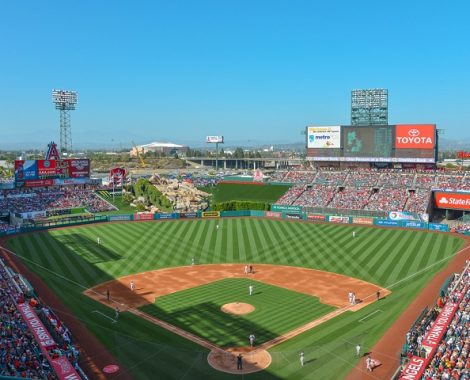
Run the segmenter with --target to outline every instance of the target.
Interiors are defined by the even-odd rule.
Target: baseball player
[[[355,238],[356,237],[356,233],[354,230],[352,233],[352,237]]]
[[[241,353],[239,353],[237,357],[237,370],[241,370],[243,369],[242,364],[242,357],[243,357]]]
[[[250,334],[249,337],[250,346],[253,347],[254,345],[255,336],[254,334]]]
[[[304,353],[302,350],[299,355],[300,361],[301,366],[304,366]]]
[[[193,256],[191,260],[191,265],[194,266],[195,264],[195,257]]]
[[[356,350],[356,357],[359,357],[360,356],[360,352],[361,348],[360,344],[357,344],[355,348]]]
[[[250,296],[253,295],[254,287],[255,286],[251,285],[249,287],[249,294]]]
[[[134,281],[131,281],[130,284],[130,288],[132,292],[135,290],[135,285]]]
[[[248,265],[245,265],[244,270],[244,274],[247,275],[248,273],[248,269],[249,271]]]
[[[352,293],[353,295],[352,291],[349,291],[348,296],[348,300],[351,305],[352,303]]]
[[[100,237],[97,237],[97,243],[99,246],[101,241]]]
[[[219,224],[217,224],[216,227],[217,231],[219,228]]]
[[[115,321],[117,321],[119,319],[120,311],[118,307],[116,305],[115,312]]]
[[[352,305],[355,305],[356,303],[356,296],[354,292],[352,294]]]

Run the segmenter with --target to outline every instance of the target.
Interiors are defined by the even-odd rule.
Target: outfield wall
[[[147,212],[130,214],[116,214],[105,216],[100,215],[79,220],[69,221],[60,220],[56,222],[52,221],[45,223],[35,227],[29,226],[4,232],[0,232],[0,236],[12,235],[23,232],[27,232],[52,228],[71,226],[95,223],[112,222],[164,220],[189,219],[214,219],[230,217],[251,217],[290,220],[304,220],[302,221],[342,224],[364,225],[385,227],[413,229],[449,232],[449,226],[445,224],[427,223],[419,221],[407,220],[396,220],[362,216],[349,216],[329,214],[319,214],[303,212],[301,209],[294,206],[285,206],[285,208],[279,207],[273,209],[277,211],[244,210],[238,211],[209,211],[161,213],[151,213]]]

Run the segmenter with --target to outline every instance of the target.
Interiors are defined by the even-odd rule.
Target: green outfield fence
[[[359,213],[360,212],[346,213],[344,209],[337,213],[333,210],[329,209],[330,213],[318,212],[306,212],[300,206],[280,205],[272,204],[271,211],[251,210],[229,211],[190,212],[150,213],[146,212],[130,214],[126,213],[109,215],[98,215],[78,217],[71,220],[63,219],[42,221],[31,224],[25,225],[18,229],[13,229],[0,233],[0,236],[11,235],[19,233],[61,227],[95,223],[126,221],[174,220],[177,219],[184,219],[238,217],[250,217],[295,220],[300,220],[312,222],[324,222],[340,224],[374,225],[374,226],[408,228],[415,229],[448,232],[449,228],[447,224],[428,223],[412,220],[391,220],[384,217],[379,217],[373,216],[367,212]]]

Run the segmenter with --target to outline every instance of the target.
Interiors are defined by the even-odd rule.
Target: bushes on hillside
[[[146,179],[140,179],[133,185],[132,190],[133,194],[136,198],[143,197],[145,205],[152,205],[157,207],[161,209],[169,209],[172,205],[168,198]]]
[[[248,210],[262,210],[269,211],[269,203],[262,202],[244,201],[228,201],[226,202],[215,203],[211,205],[211,209],[215,211],[227,211]]]

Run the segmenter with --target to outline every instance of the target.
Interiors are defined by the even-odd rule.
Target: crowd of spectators
[[[405,205],[408,198],[408,190],[401,188],[390,188],[386,189],[380,189],[379,191],[372,193],[372,194],[364,208],[365,210],[384,211],[399,211],[403,210]]]
[[[271,174],[270,173],[270,177],[268,181],[269,182],[283,182],[284,177],[286,176],[287,172],[283,171],[276,171]]]
[[[4,376],[19,377],[34,379],[55,379],[57,378],[52,369],[52,367],[41,352],[37,342],[36,342],[32,333],[23,319],[16,306],[17,302],[24,302],[23,296],[18,285],[11,280],[3,266],[0,265],[0,359],[0,375]]]
[[[407,211],[421,213],[425,213],[427,210],[431,196],[430,190],[422,189],[418,189],[415,191],[410,192],[407,203],[405,207],[406,212]]]
[[[410,330],[406,336],[406,341],[402,350],[402,357],[406,357],[417,356],[426,357],[427,353],[422,344],[424,338],[444,306],[449,300],[455,303],[459,302],[460,297],[462,296],[456,312],[432,357],[428,358],[429,361],[422,378],[425,379],[452,379],[459,380],[468,379],[470,375],[470,343],[469,339],[470,319],[470,269],[467,261],[467,265],[464,270],[460,275],[456,275],[453,280],[448,286],[446,291],[442,291],[436,303]]]
[[[112,205],[100,197],[95,192],[85,189],[58,189],[31,191],[27,189],[23,192],[17,190],[0,197],[0,210],[16,213],[20,213],[35,212],[60,209],[68,209],[80,207],[84,207],[90,212],[98,212],[107,211],[115,209]]]
[[[326,207],[331,201],[337,189],[333,186],[325,185],[312,185],[311,187],[303,192],[293,204],[298,205],[305,207]]]
[[[294,203],[300,195],[304,192],[306,186],[302,186],[298,185],[299,186],[294,186],[289,189],[285,194],[278,199],[277,204],[290,205]]]
[[[283,179],[283,182],[286,182],[300,184],[311,184],[314,179],[317,173],[312,171],[289,171],[285,176]]]
[[[334,186],[342,186],[348,174],[347,172],[338,172],[322,171],[317,173],[317,175],[314,182],[317,184],[327,185]]]
[[[346,178],[344,182],[344,186],[349,187],[376,187],[380,180],[380,174],[375,172],[369,172],[365,171],[363,172],[351,172]]]
[[[462,224],[458,224],[455,229],[456,232],[460,233],[464,234],[462,233],[470,232],[470,223],[460,223]]]
[[[393,172],[385,172],[380,175],[379,184],[384,187],[389,188],[397,187],[402,188],[412,188],[415,176],[415,174],[409,174]]]
[[[359,210],[363,209],[368,202],[370,196],[372,191],[370,188],[364,187],[357,188],[355,187],[347,187],[337,192],[336,192],[328,207],[333,208],[342,209],[346,209]]]
[[[437,176],[434,174],[417,174],[415,178],[414,188],[418,188],[429,189],[437,187],[436,186]]]

